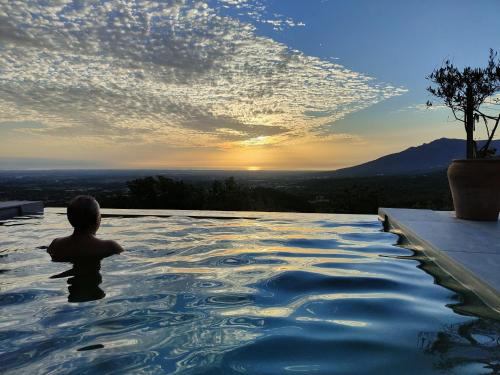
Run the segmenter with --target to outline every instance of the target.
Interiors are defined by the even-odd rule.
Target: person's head
[[[95,233],[99,229],[101,217],[100,212],[100,208],[98,202],[91,196],[81,195],[72,199],[69,203],[67,209],[67,216],[70,223],[76,231],[85,231]]]

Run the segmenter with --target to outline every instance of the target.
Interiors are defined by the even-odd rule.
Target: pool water
[[[396,245],[398,236],[383,231],[375,216],[295,214],[257,214],[255,218],[227,219],[181,217],[104,217],[99,235],[119,242],[127,251],[123,254],[73,268],[71,264],[52,262],[45,249],[52,239],[69,233],[69,226],[64,215],[48,210],[44,216],[21,218],[4,221],[0,227],[0,372],[7,374],[122,374],[126,373],[161,374],[492,374],[500,372],[500,325],[494,315],[474,316],[458,308],[466,299],[452,290],[436,284],[434,277],[424,271],[422,257],[411,250]]]

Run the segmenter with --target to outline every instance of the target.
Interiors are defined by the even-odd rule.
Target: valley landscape
[[[451,210],[453,206],[446,176],[446,169],[452,160],[461,157],[464,147],[464,140],[442,138],[429,143],[407,149],[360,165],[329,172],[301,171],[233,171],[211,170],[21,170],[0,171],[0,199],[42,200],[48,206],[64,207],[73,196],[80,194],[89,194],[97,197],[102,207],[113,208],[211,209],[215,210],[288,211],[328,213],[347,213],[376,214],[378,207],[395,207],[422,208],[438,210]],[[496,141],[495,147],[500,147],[500,141]]]

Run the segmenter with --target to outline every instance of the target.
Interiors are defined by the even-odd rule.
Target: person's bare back
[[[72,235],[53,240],[47,251],[50,255],[53,261],[60,262],[69,262],[82,261],[86,259],[104,258],[116,254],[123,252],[123,248],[115,241],[98,239],[95,235],[100,225],[101,216],[98,203],[95,199],[89,196],[78,196],[71,201],[67,209],[68,219],[75,230]]]
[[[85,258],[94,258],[98,257],[102,258],[123,252],[123,249],[119,244],[114,241],[108,240],[101,240],[92,235],[86,236],[72,234],[69,236],[55,239],[48,248],[48,252],[54,261],[67,261],[82,260]]]

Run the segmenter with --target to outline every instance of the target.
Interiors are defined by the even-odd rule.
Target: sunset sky
[[[490,47],[500,51],[500,0],[376,0],[248,0],[76,1],[66,0],[34,1],[0,1],[0,168],[200,168],[223,169],[332,169],[352,165],[442,137],[464,138],[462,127],[443,108],[427,109],[424,104],[429,98],[425,76],[449,58],[459,65],[485,65]]]

